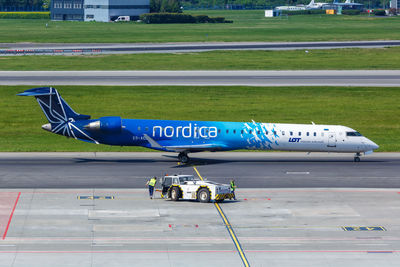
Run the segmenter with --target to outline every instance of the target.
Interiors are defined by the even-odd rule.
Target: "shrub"
[[[145,14],[141,14],[140,19],[145,23],[150,24],[173,23],[223,23],[227,22],[228,23],[232,23],[232,21],[225,21],[225,17],[219,17],[211,18],[206,15],[192,15],[177,13],[149,13]]]
[[[348,10],[342,10],[342,14],[345,15],[360,15],[361,13],[361,11],[359,10],[354,9],[350,9]]]
[[[209,22],[210,18],[206,15],[194,15],[195,18],[197,23],[205,23]]]
[[[386,16],[386,14],[385,10],[381,9],[377,9],[373,11],[373,14],[376,16]]]
[[[50,12],[0,12],[0,19],[50,19]]]
[[[214,23],[223,23],[225,22],[225,18],[223,17],[213,17],[215,18],[210,18],[211,22]]]
[[[193,16],[179,13],[147,13],[141,15],[140,18],[142,21],[148,24],[173,23],[196,23],[196,19]]]

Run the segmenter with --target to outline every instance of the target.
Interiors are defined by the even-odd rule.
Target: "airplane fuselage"
[[[371,151],[378,148],[375,143],[348,127],[336,125],[290,124],[273,123],[239,122],[194,121],[157,120],[121,119],[121,125],[111,129],[91,129],[86,126],[99,120],[79,121],[72,123],[88,136],[86,136],[75,130],[74,134],[77,138],[103,144],[125,146],[141,146],[158,150],[169,151],[184,151],[193,152],[206,150],[213,151],[222,151],[242,149],[261,150],[270,150],[320,152],[352,152],[357,153]],[[155,141],[160,146],[154,146],[147,137]],[[59,134],[64,135],[60,130]]]

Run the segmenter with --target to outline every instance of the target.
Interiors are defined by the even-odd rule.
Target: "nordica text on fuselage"
[[[186,126],[174,126],[176,127],[170,126],[153,126],[153,137],[166,137],[170,138],[173,137],[180,138],[178,137],[189,138],[213,138],[217,137],[218,132],[217,128],[213,126],[209,127],[205,126],[197,126],[197,124],[192,125],[192,123],[188,123],[190,124]]]

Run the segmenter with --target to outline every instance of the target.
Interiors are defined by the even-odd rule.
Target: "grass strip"
[[[148,24],[132,22],[120,23],[87,22],[67,21],[54,21],[35,19],[0,19],[0,43],[17,42],[58,43],[130,43],[153,42],[214,42],[273,41],[332,41],[371,40],[400,40],[400,16],[391,17],[318,15],[299,15],[282,18],[264,18],[264,10],[219,11],[203,10],[184,12],[190,14],[204,14],[214,17],[221,16],[235,23],[178,24]]]
[[[380,145],[379,151],[400,151],[400,145],[398,138],[400,131],[398,120],[400,116],[400,88],[315,87],[206,87],[153,86],[143,87],[82,86],[58,86],[57,88],[65,100],[79,113],[92,115],[92,118],[115,115],[125,118],[193,120],[246,121],[293,123],[309,123],[346,125],[359,131]],[[0,97],[3,101],[0,107],[0,151],[146,151],[142,148],[132,147],[117,147],[89,144],[49,133],[41,129],[41,124],[48,123],[37,102],[31,97],[21,97],[14,95],[32,87],[26,86],[0,86]]]
[[[371,69],[400,69],[400,47],[362,49],[356,48],[324,50],[307,50],[277,51],[216,51],[196,53],[152,54],[97,55],[55,56],[20,56],[0,57],[0,70],[13,70],[17,71],[30,70],[313,70],[330,69],[334,70]]]

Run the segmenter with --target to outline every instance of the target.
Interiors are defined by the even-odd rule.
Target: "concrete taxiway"
[[[374,266],[387,267],[398,266],[400,260],[400,153],[375,153],[364,158],[358,163],[353,163],[351,154],[294,153],[234,152],[228,153],[204,153],[192,154],[193,164],[180,166],[173,154],[157,153],[0,153],[0,266],[20,267],[29,266],[204,266],[216,265],[239,266],[277,266],[282,267],[305,266]],[[173,201],[162,199],[158,192],[151,201],[145,188],[146,177],[168,173],[195,174],[194,165],[203,178],[226,183],[235,177],[238,188],[236,192],[237,200],[227,200],[220,204],[189,201]]]
[[[20,267],[75,266],[274,266],[284,267],[303,266],[356,266],[371,267],[398,266],[400,261],[400,189],[250,189],[238,188],[236,201],[226,201],[218,205],[187,201],[174,202],[162,199],[158,196],[151,201],[145,189],[73,189],[36,189],[0,190],[0,222],[0,266]],[[221,216],[218,209],[222,210],[227,222]],[[234,238],[230,234],[228,227],[233,232]]]
[[[397,87],[400,83],[400,70],[348,70],[344,71],[336,70],[330,70],[314,71],[310,70],[308,71],[0,71],[0,85],[35,85],[39,86],[72,85],[104,85],[115,86],[144,85],[142,86],[155,85],[222,86],[235,86],[239,85],[248,86],[393,86]]]

